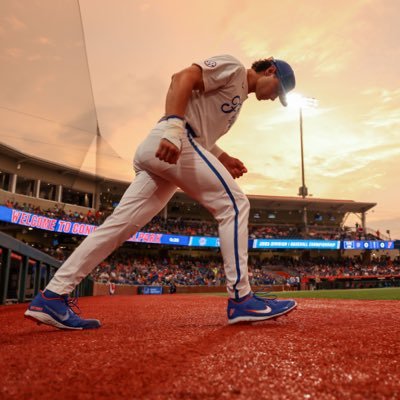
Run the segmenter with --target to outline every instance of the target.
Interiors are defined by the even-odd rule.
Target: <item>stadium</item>
[[[346,200],[289,198],[268,196],[249,196],[251,206],[249,230],[249,253],[253,274],[253,286],[274,285],[283,290],[288,285],[299,289],[391,287],[399,286],[400,268],[395,243],[367,229],[365,213],[376,205]],[[127,182],[113,181],[101,176],[94,176],[28,156],[2,144],[2,155],[1,223],[2,231],[39,250],[44,250],[60,262],[111,213],[128,186]],[[143,290],[148,286],[161,286],[163,292],[176,283],[178,292],[188,291],[188,286],[204,286],[203,290],[224,291],[224,276],[218,241],[218,228],[209,212],[182,192],[178,192],[161,212],[93,272],[96,287],[95,292],[106,293],[100,284],[116,283],[116,294],[126,285],[133,285],[132,290]],[[15,257],[8,273],[9,284],[3,291],[3,302],[29,299],[39,288],[43,289],[50,276],[44,271],[40,273],[42,285],[35,281],[35,268],[29,268],[27,278],[28,288],[19,288],[21,259]],[[349,213],[359,214],[361,223],[358,227],[347,227],[344,223]],[[73,186],[68,186],[73,176]],[[28,290],[25,296],[20,292]],[[168,270],[172,265],[175,271]]]
[[[398,356],[400,281],[400,241],[388,230],[373,229],[369,218],[379,204],[373,197],[361,201],[308,195],[304,179],[297,196],[249,194],[248,255],[249,282],[254,292],[272,299],[295,299],[298,307],[288,315],[254,323],[227,324],[227,279],[220,247],[218,223],[206,208],[178,189],[163,209],[97,266],[74,290],[68,303],[77,315],[94,316],[102,321],[101,329],[76,331],[58,330],[23,318],[28,304],[47,286],[58,269],[80,244],[112,215],[131,182],[128,175],[132,168],[111,143],[113,132],[97,104],[86,46],[83,19],[86,3],[69,1],[57,6],[48,1],[25,8],[17,5],[1,6],[15,42],[5,53],[17,59],[16,63],[5,61],[7,72],[4,82],[11,82],[10,90],[2,94],[0,108],[0,236],[0,341],[2,345],[0,397],[6,399],[232,399],[394,399],[400,397]],[[58,25],[60,53],[70,54],[62,67],[58,65],[58,49],[51,58],[36,54],[25,62],[18,58],[17,44],[24,48],[53,44],[47,37],[53,24]],[[33,24],[40,25],[44,33],[36,40],[28,41],[25,31],[33,30]],[[31,63],[43,57],[40,72]],[[126,171],[114,179],[109,171]],[[153,6],[146,3],[139,8],[142,13]],[[61,28],[69,21],[71,25],[62,35]],[[28,107],[27,99],[35,99],[35,105]],[[41,14],[35,20],[29,12]],[[302,136],[302,111],[300,107],[300,124]],[[38,79],[44,86],[32,85]]]

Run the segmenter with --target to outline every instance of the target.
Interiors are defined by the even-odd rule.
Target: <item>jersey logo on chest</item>
[[[221,109],[222,112],[226,113],[237,112],[239,111],[242,104],[242,102],[240,102],[240,96],[237,95],[232,98],[231,102],[227,102],[222,104]]]

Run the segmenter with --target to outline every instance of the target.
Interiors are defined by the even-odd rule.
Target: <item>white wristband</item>
[[[182,145],[181,141],[185,134],[185,122],[181,119],[175,118],[168,119],[166,124],[164,134],[163,132],[162,138],[167,140],[173,144],[180,150],[181,150]]]

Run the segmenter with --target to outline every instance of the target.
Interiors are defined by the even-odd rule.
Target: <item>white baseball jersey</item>
[[[185,117],[186,121],[190,124],[196,134],[196,139],[202,146],[208,150],[212,149],[218,139],[227,132],[236,120],[239,114],[242,104],[248,97],[247,70],[238,60],[229,55],[223,55],[210,58],[194,63],[203,70],[204,92],[193,91],[193,93],[186,110]]]

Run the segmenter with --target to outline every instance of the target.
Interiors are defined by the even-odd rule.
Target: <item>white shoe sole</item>
[[[35,311],[32,311],[28,309],[24,314],[25,318],[26,318],[30,319],[39,324],[43,324],[53,326],[60,329],[77,330],[83,330],[83,328],[81,327],[70,327],[62,324],[54,319],[49,315],[46,313],[39,312]]]
[[[279,317],[287,314],[292,311],[297,307],[297,303],[295,301],[295,304],[290,308],[278,314],[262,316],[242,316],[231,319],[228,319],[228,324],[233,324],[241,322],[251,322],[264,321],[270,319],[275,319]]]

